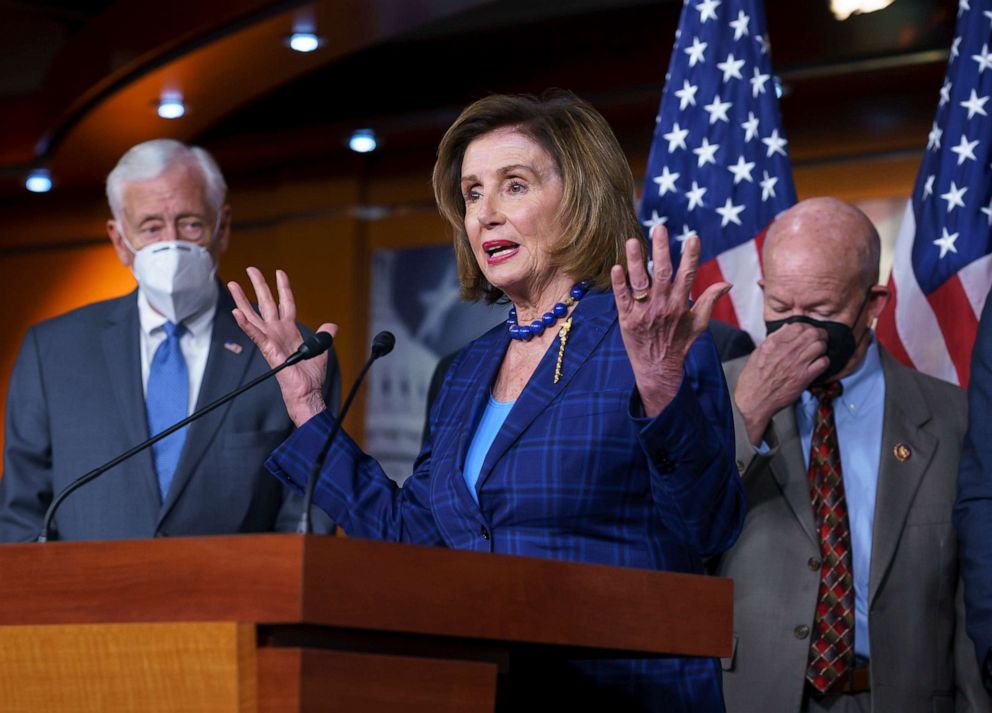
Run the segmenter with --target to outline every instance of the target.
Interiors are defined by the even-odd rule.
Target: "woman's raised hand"
[[[247,273],[254,289],[258,306],[257,312],[252,306],[240,285],[229,281],[228,287],[237,307],[232,313],[238,325],[258,348],[271,368],[283,363],[302,343],[303,339],[296,322],[296,307],[288,276],[281,270],[276,270],[276,282],[279,300],[277,304],[261,271],[249,266]],[[281,371],[277,378],[290,418],[298,427],[326,407],[323,396],[323,389],[327,368],[327,352],[318,357],[300,362]],[[337,325],[325,322],[317,330],[336,335]]]
[[[730,283],[723,282],[711,284],[690,308],[689,300],[699,261],[700,243],[696,235],[684,241],[681,261],[673,282],[667,230],[658,225],[652,232],[653,271],[650,279],[644,265],[641,249],[642,241],[633,238],[626,242],[627,272],[630,288],[621,265],[615,265],[611,272],[611,280],[617,306],[622,337],[635,377],[636,384],[647,416],[654,418],[671,402],[680,387],[686,355],[693,342],[707,327],[716,301],[731,289]]]

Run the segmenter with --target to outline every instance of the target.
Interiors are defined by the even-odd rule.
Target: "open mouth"
[[[482,247],[487,256],[487,261],[489,265],[497,264],[506,260],[515,255],[519,248],[519,244],[506,240],[493,240],[484,242]]]

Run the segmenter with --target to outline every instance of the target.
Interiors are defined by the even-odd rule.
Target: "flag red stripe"
[[[972,308],[971,303],[957,275],[955,275],[927,297],[928,301],[937,317],[944,339],[958,375],[959,383],[963,388],[967,387],[970,370],[970,359],[977,332],[978,320]]]

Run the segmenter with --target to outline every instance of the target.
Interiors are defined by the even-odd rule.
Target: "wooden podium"
[[[705,577],[327,537],[288,535],[242,536],[0,546],[0,712],[56,711],[232,712],[321,711],[494,711],[500,691],[525,662],[548,657],[590,658],[665,655],[729,656],[732,632],[732,582]]]

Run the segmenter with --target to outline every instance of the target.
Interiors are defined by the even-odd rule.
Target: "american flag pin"
[[[909,446],[904,443],[898,443],[893,450],[895,456],[900,462],[904,462],[911,457],[911,450]]]
[[[238,355],[243,351],[243,347],[239,344],[235,342],[231,341],[224,342],[224,348],[236,355]]]

